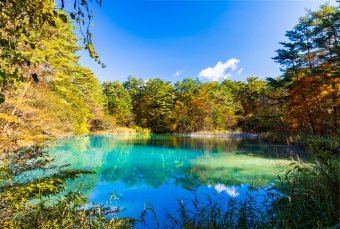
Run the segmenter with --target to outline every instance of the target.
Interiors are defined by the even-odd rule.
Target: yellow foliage
[[[14,116],[3,113],[0,113],[0,119],[2,119],[6,121],[7,122],[16,122],[14,123],[18,122],[18,119]]]

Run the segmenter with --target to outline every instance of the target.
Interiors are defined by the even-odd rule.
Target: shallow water
[[[277,176],[290,162],[288,156],[294,149],[286,146],[265,144],[255,140],[200,138],[194,138],[168,135],[132,136],[123,136],[107,135],[99,136],[93,135],[88,136],[68,138],[54,143],[49,149],[50,154],[55,158],[55,163],[61,165],[70,163],[72,168],[94,170],[95,174],[86,176],[86,178],[72,181],[67,184],[68,190],[75,190],[79,189],[89,198],[90,202],[105,203],[111,199],[111,206],[125,209],[119,216],[139,217],[146,203],[151,203],[161,222],[165,221],[165,211],[172,213],[179,207],[177,201],[193,197],[192,191],[201,194],[214,195],[226,200],[231,199],[243,200],[248,192],[260,194],[274,186],[277,181]],[[148,219],[150,224],[152,219]]]

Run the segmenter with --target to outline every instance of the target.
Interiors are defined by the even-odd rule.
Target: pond
[[[156,212],[160,222],[165,221],[166,212],[174,212],[178,207],[178,201],[192,197],[193,192],[207,195],[214,194],[217,198],[243,200],[247,193],[264,193],[278,182],[277,175],[281,173],[291,161],[287,155],[291,154],[294,149],[283,145],[274,145],[262,143],[256,140],[244,139],[198,138],[169,135],[129,136],[107,135],[91,135],[64,139],[53,143],[48,150],[55,159],[57,165],[71,164],[71,168],[92,170],[96,173],[83,179],[74,180],[67,183],[67,190],[80,190],[91,202],[104,203],[115,197],[110,204],[115,208],[126,209],[117,215],[122,216],[139,217],[146,204],[151,204]],[[149,224],[152,225],[152,219],[147,219]]]

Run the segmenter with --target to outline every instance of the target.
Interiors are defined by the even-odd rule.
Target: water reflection
[[[290,161],[285,155],[294,149],[283,146],[277,146],[260,143],[253,140],[230,140],[209,138],[205,139],[159,135],[152,135],[151,137],[111,136],[92,136],[68,138],[58,142],[51,146],[49,152],[54,156],[56,164],[70,164],[74,168],[94,170],[97,174],[89,175],[83,180],[68,182],[68,189],[76,189],[80,188],[82,192],[89,196],[91,201],[104,202],[108,199],[107,194],[114,192],[123,193],[128,201],[122,204],[128,209],[126,214],[134,216],[142,208],[145,201],[151,201],[157,210],[175,209],[176,199],[190,195],[189,190],[194,190],[207,194],[214,192],[219,194],[225,198],[244,198],[245,194],[251,190],[261,187],[265,189],[275,184],[278,174]]]

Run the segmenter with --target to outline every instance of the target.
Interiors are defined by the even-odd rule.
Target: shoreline
[[[188,137],[193,138],[209,138],[232,139],[246,139],[255,140],[253,139],[263,140],[269,143],[276,144],[291,145],[285,141],[279,141],[275,139],[268,138],[265,133],[252,133],[228,131],[198,131],[200,132],[184,133],[167,133],[163,134],[163,135]],[[115,130],[101,131],[96,131],[80,134],[73,134],[69,133],[53,137],[43,142],[39,143],[33,143],[31,142],[27,144],[20,144],[11,148],[18,148],[27,147],[35,145],[39,145],[47,147],[54,142],[64,139],[75,137],[80,137],[96,135],[100,136],[107,135],[118,136],[122,136],[135,135],[133,136],[142,135],[153,135],[157,134],[162,135],[158,133],[138,133],[135,129],[131,128],[120,128]]]
[[[133,130],[135,129],[129,129],[133,131],[102,131],[92,132],[80,134],[69,134],[55,138],[47,142],[51,142],[63,139],[74,137],[92,136],[95,135],[99,136],[106,135],[120,136],[135,135],[160,135],[179,136],[183,137],[200,138],[215,138],[238,139],[261,139],[261,133],[257,133],[235,132],[222,132],[204,131],[200,132],[184,133],[151,133],[153,132],[147,133],[140,133]]]
[[[194,132],[187,135],[194,138],[200,137],[215,138],[227,138],[234,139],[238,138],[243,139],[254,139],[259,138],[260,135],[258,134],[252,133],[234,132],[219,133],[218,131],[217,133],[211,132]]]

